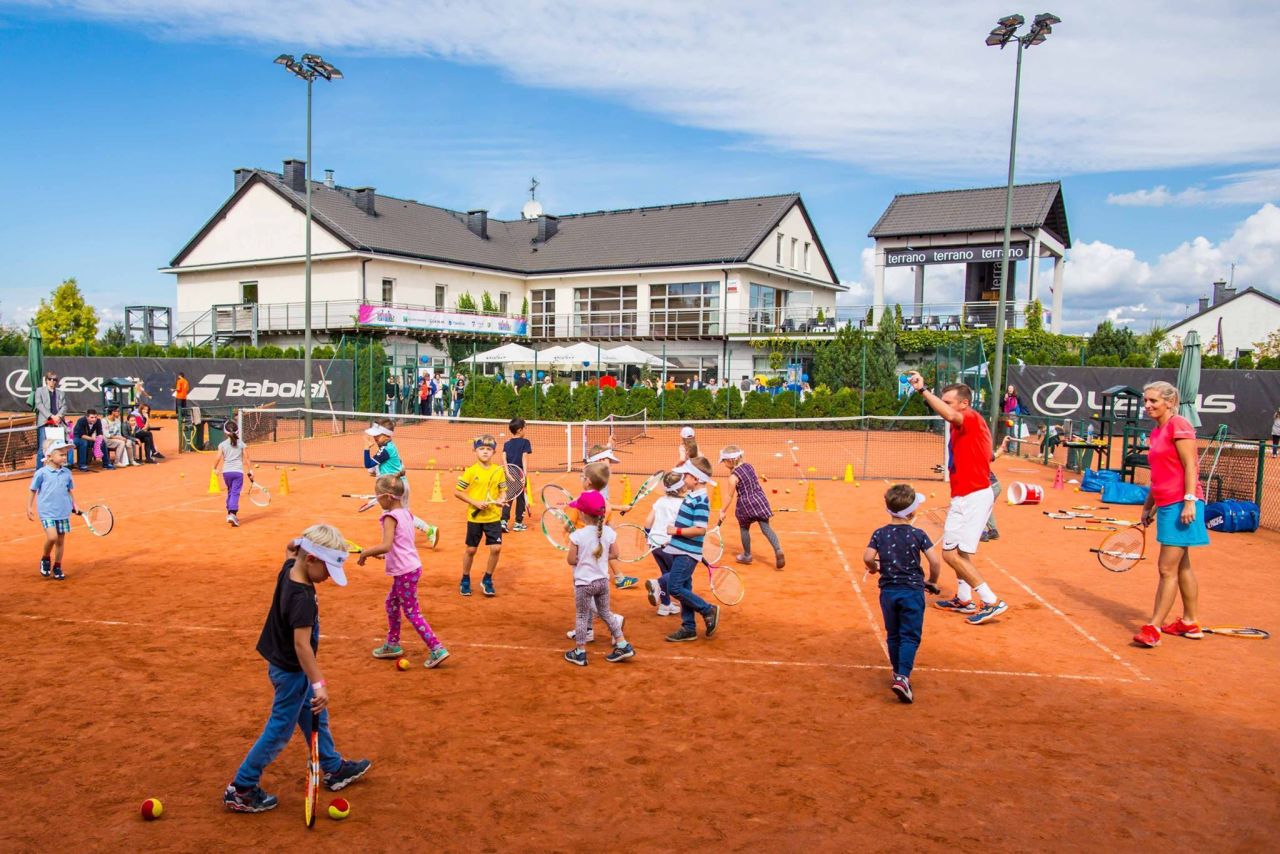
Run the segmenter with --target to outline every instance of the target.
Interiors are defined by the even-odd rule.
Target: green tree
[[[1032,300],[1028,305],[1026,310],[1025,323],[1028,332],[1034,334],[1043,332],[1043,308],[1042,303],[1038,300]]]
[[[1087,352],[1090,360],[1095,357],[1114,357],[1121,362],[1140,348],[1137,337],[1129,328],[1117,328],[1111,320],[1103,320],[1097,327],[1094,333],[1090,336],[1087,346]]]
[[[867,360],[866,390],[882,390],[896,395],[898,358],[897,353],[897,341],[900,325],[897,312],[885,312],[882,316],[879,327],[872,338]]]
[[[47,346],[82,347],[92,342],[97,336],[99,320],[97,311],[86,303],[74,277],[66,280],[52,292],[50,302],[42,300],[34,318]]]
[[[481,297],[481,308],[484,313],[489,314],[497,313],[497,306],[492,297],[488,291],[483,291]]]
[[[124,347],[130,343],[128,335],[122,322],[116,322],[109,327],[103,334],[101,340],[104,345],[111,347],[120,348]]]
[[[459,311],[468,312],[474,312],[476,309],[476,302],[469,292],[464,292],[457,297],[456,306]]]
[[[817,346],[814,358],[814,380],[816,385],[827,385],[831,390],[860,385],[866,339],[861,330],[855,329],[849,324],[839,329],[832,341]]]

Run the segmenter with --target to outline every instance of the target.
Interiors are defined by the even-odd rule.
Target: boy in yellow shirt
[[[495,595],[492,576],[498,562],[502,542],[501,505],[490,500],[491,488],[496,478],[505,481],[506,476],[503,468],[491,462],[497,447],[496,438],[486,433],[473,441],[477,461],[463,472],[456,484],[455,497],[469,506],[465,540],[466,550],[464,555],[460,592],[463,596],[471,596],[470,570],[482,536],[490,551],[481,584],[484,595],[491,597]]]

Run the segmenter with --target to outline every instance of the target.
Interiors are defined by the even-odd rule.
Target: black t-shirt
[[[925,578],[921,562],[921,554],[934,546],[926,532],[909,524],[890,524],[882,527],[873,532],[868,545],[878,552],[880,565],[879,588],[891,586],[924,589]]]
[[[506,463],[514,464],[524,469],[524,455],[532,452],[531,442],[527,439],[522,437],[514,437],[506,441],[503,447]]]
[[[270,663],[286,671],[297,672],[302,671],[294,646],[294,628],[312,627],[311,644],[313,653],[318,652],[318,598],[314,585],[298,583],[288,576],[295,561],[290,559],[285,561],[278,577],[270,609],[257,645],[257,651]]]

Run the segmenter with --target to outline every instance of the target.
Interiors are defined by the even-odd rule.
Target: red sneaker
[[[1133,638],[1134,642],[1141,646],[1150,647],[1155,647],[1159,645],[1160,641],[1160,630],[1153,625],[1144,625]]]
[[[1205,636],[1198,623],[1189,623],[1180,618],[1174,622],[1160,628],[1162,634],[1186,637],[1193,639],[1201,639]]]

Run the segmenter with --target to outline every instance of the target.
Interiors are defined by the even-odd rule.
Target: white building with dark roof
[[[312,315],[318,341],[337,340],[342,334],[375,329],[406,337],[437,340],[442,336],[475,336],[487,347],[511,338],[535,345],[587,341],[635,343],[685,371],[721,378],[761,372],[751,340],[785,334],[824,337],[834,331],[836,294],[844,290],[798,193],[509,220],[494,219],[484,210],[454,211],[327,181],[312,183]],[[288,159],[281,173],[237,168],[232,194],[164,269],[177,279],[178,338],[197,342],[245,340],[296,343],[302,336],[305,163]],[[465,293],[479,306],[487,293],[494,310],[462,313],[456,306]]]
[[[1167,347],[1172,348],[1183,342],[1188,332],[1197,331],[1204,353],[1220,355],[1232,361],[1246,353],[1254,353],[1257,345],[1265,341],[1270,334],[1280,329],[1280,299],[1253,287],[1238,292],[1224,281],[1214,282],[1211,296],[1200,298],[1196,312],[1169,327],[1165,341]]]

